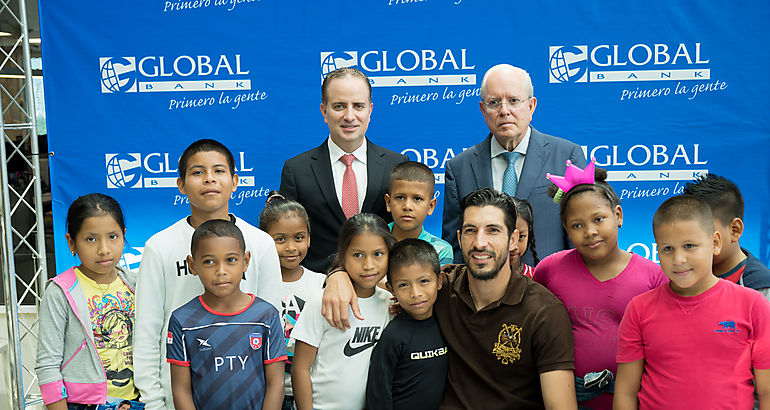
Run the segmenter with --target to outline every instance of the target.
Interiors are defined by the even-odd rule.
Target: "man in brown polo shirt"
[[[490,188],[484,188],[470,194],[461,201],[460,227],[458,239],[466,265],[446,265],[442,267],[450,284],[438,295],[434,313],[449,349],[449,376],[442,408],[519,409],[558,408],[576,408],[573,378],[574,350],[570,320],[561,302],[545,288],[522,275],[512,274],[507,257],[516,244],[519,232],[515,230],[516,216],[515,206],[509,197]]]
[[[447,275],[447,281],[439,292],[433,311],[449,349],[449,376],[441,409],[577,409],[574,386],[574,350],[570,320],[561,302],[543,287],[524,276],[512,274],[507,257],[516,245],[518,233],[515,229],[516,215],[515,206],[509,197],[490,188],[484,188],[470,194],[461,201],[460,226],[458,238],[466,265],[444,265],[443,270]],[[349,325],[347,318],[347,305],[352,303],[354,315],[361,317],[347,275],[335,274],[327,279],[327,288],[324,294],[324,314],[330,324],[341,328]]]

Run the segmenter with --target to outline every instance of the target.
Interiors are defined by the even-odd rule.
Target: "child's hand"
[[[403,309],[400,305],[395,297],[392,297],[389,299],[395,303],[390,304],[388,308],[389,313],[393,316],[397,315],[403,311]]]

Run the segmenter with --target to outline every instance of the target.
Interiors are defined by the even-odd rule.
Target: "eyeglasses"
[[[518,107],[523,103],[529,100],[531,98],[522,99],[513,97],[504,100],[496,99],[491,99],[483,102],[487,109],[491,111],[496,111],[500,109],[504,104],[507,104],[509,108],[513,109]]]

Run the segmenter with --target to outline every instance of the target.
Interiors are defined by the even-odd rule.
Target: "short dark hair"
[[[696,197],[691,195],[684,194],[672,197],[663,202],[654,214],[653,221],[653,233],[655,234],[658,228],[663,224],[681,221],[696,221],[706,233],[714,233],[713,217],[711,210],[707,203]]]
[[[391,275],[393,271],[412,265],[429,266],[437,276],[440,274],[440,265],[437,252],[433,246],[427,242],[423,240],[415,238],[406,238],[396,243],[390,251],[388,262],[387,282],[392,283]]]
[[[464,223],[464,212],[468,207],[477,206],[475,207],[493,206],[502,210],[504,215],[504,223],[508,230],[508,236],[510,236],[516,228],[517,214],[516,206],[512,198],[508,195],[487,187],[470,193],[463,198],[460,202],[460,230]]]
[[[352,67],[342,67],[344,68],[339,68],[327,74],[322,83],[321,92],[322,104],[328,104],[328,89],[329,85],[333,80],[346,77],[348,76],[361,79],[367,85],[370,104],[372,101],[372,89],[370,80],[365,74],[356,68]]]
[[[79,233],[85,220],[90,217],[97,216],[108,215],[112,217],[121,229],[121,231],[125,231],[125,225],[123,213],[120,205],[113,197],[99,193],[91,193],[77,198],[69,207],[65,223],[67,232],[73,240]]]
[[[259,227],[263,232],[268,232],[272,224],[282,218],[296,216],[303,220],[307,227],[308,234],[310,234],[310,229],[309,218],[305,208],[299,203],[293,200],[286,199],[279,191],[271,191],[268,195],[268,199],[263,210],[260,214]]]
[[[435,177],[433,171],[423,163],[414,161],[406,161],[395,166],[391,172],[389,183],[389,191],[392,191],[393,182],[400,180],[400,181],[419,182],[427,183],[432,195],[435,188]],[[433,198],[431,194],[431,199]]]
[[[377,215],[368,213],[359,213],[347,219],[340,229],[337,247],[337,253],[334,258],[329,270],[330,271],[343,266],[343,256],[355,236],[367,232],[382,237],[385,242],[389,253],[396,241],[386,223],[382,218]]]
[[[607,171],[602,168],[596,167],[594,175],[594,184],[580,184],[576,185],[563,194],[559,202],[560,208],[560,218],[562,225],[566,224],[566,216],[567,204],[571,199],[584,192],[594,192],[607,201],[612,209],[620,204],[620,200],[613,188],[606,180],[607,176]],[[555,184],[551,183],[547,189],[547,195],[553,198],[560,189]]]
[[[227,237],[236,239],[238,241],[241,252],[245,253],[246,249],[245,239],[240,229],[233,222],[228,220],[215,219],[204,222],[194,231],[191,242],[191,255],[195,257],[200,241],[213,237]]]
[[[697,197],[705,202],[710,206],[713,216],[719,220],[724,225],[728,225],[735,218],[743,219],[744,213],[744,201],[741,192],[735,183],[721,176],[709,173],[709,174],[702,175],[692,182],[688,182],[685,186],[684,193],[690,195]]]
[[[227,162],[231,175],[235,175],[235,161],[232,152],[224,145],[218,141],[211,139],[200,139],[189,145],[183,152],[179,159],[178,167],[179,176],[183,183],[185,180],[189,159],[194,155],[200,152],[218,152],[222,154],[226,157]]]

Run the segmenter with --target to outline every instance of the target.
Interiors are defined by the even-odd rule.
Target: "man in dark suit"
[[[442,238],[453,245],[456,262],[462,262],[462,254],[459,248],[457,234],[459,219],[460,200],[469,193],[485,187],[491,187],[532,203],[536,249],[540,258],[569,247],[569,242],[560,222],[559,208],[545,192],[550,183],[546,178],[546,173],[564,175],[567,158],[582,169],[586,164],[585,156],[580,147],[569,141],[541,133],[529,125],[538,102],[533,94],[533,87],[529,75],[522,69],[506,64],[500,64],[489,69],[482,80],[480,108],[490,132],[482,142],[466,150],[448,162],[445,171],[445,193]],[[533,265],[533,258],[529,250],[524,257],[524,263]]]
[[[339,229],[348,217],[360,212],[377,214],[387,221],[393,220],[385,208],[384,195],[388,192],[389,176],[393,167],[409,158],[376,145],[365,138],[373,106],[371,98],[371,85],[366,75],[354,68],[341,68],[328,74],[322,84],[322,102],[320,108],[329,129],[329,138],[319,146],[286,161],[282,170],[280,191],[286,198],[296,200],[306,208],[310,220],[312,239],[312,244],[302,265],[317,272],[325,272],[336,250]]]

